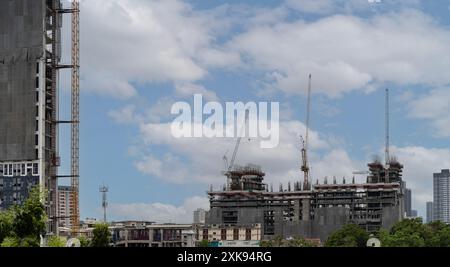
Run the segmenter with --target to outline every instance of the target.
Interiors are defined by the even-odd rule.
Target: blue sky
[[[237,160],[240,164],[253,163],[262,165],[267,174],[266,180],[277,188],[278,184],[302,179],[299,167],[300,156],[298,135],[304,133],[305,97],[308,73],[313,75],[311,161],[313,179],[322,181],[325,176],[351,177],[354,170],[365,170],[366,163],[376,154],[382,156],[384,140],[384,88],[391,88],[391,143],[393,152],[405,166],[404,180],[413,191],[413,206],[423,217],[426,201],[432,200],[432,173],[450,167],[450,86],[450,18],[450,1],[407,0],[403,1],[383,0],[379,3],[357,0],[216,1],[196,0],[143,1],[139,0],[86,0],[81,2],[82,13],[81,36],[81,161],[80,196],[82,217],[101,217],[99,185],[109,185],[110,219],[144,219],[167,222],[190,222],[192,210],[197,207],[209,207],[205,192],[211,184],[217,189],[226,181],[220,174],[224,152],[233,150],[234,138],[173,140],[168,129],[171,122],[170,106],[177,101],[192,101],[193,93],[200,93],[222,103],[229,101],[280,101],[280,147],[262,151],[254,140],[243,142]],[[69,171],[69,131],[62,126],[60,143],[63,165],[61,172]],[[69,103],[67,72],[62,73],[60,102]],[[61,118],[69,115],[69,106],[61,103]],[[66,61],[70,50],[67,41],[64,50]],[[64,40],[70,38],[66,22]]]

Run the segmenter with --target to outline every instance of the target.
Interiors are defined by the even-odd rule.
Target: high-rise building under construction
[[[59,165],[58,145],[58,101],[57,95],[58,73],[61,51],[60,35],[62,23],[61,13],[56,10],[61,10],[60,0],[0,0],[0,209],[6,209],[13,205],[20,205],[26,199],[31,188],[38,185],[45,193],[45,205],[48,218],[48,234],[56,233],[58,225],[57,214],[57,169]]]

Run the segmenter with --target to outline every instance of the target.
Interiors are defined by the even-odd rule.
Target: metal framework
[[[310,73],[308,83],[307,100],[306,121],[306,133],[305,138],[302,142],[303,147],[301,153],[302,151],[302,163],[301,170],[303,171],[304,175],[303,188],[304,190],[308,190],[310,189],[309,174],[310,168],[309,166],[307,152],[308,152],[309,130],[310,118],[310,114],[311,92],[311,80],[312,76]]]
[[[72,73],[71,82],[72,80],[71,89],[72,94],[71,97],[71,156],[71,182],[73,198],[72,213],[71,221],[72,231],[75,235],[79,230],[79,79],[80,81],[79,72],[79,53],[80,49],[79,36],[79,25],[80,21],[79,12],[79,0],[72,0],[72,51]]]

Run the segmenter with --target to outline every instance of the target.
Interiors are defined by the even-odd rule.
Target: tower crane
[[[227,177],[227,184],[229,190],[231,186],[231,171],[234,166],[234,165],[236,158],[237,153],[242,139],[242,136],[247,125],[247,123],[249,119],[249,110],[245,110],[245,120],[243,125],[241,129],[235,145],[231,159],[229,163],[227,158],[224,154],[223,159],[227,168],[225,174]]]
[[[311,92],[311,80],[312,76],[310,73],[308,83],[307,100],[306,121],[306,133],[305,138],[301,137],[302,148],[301,152],[302,156],[302,163],[301,170],[304,174],[303,188],[304,190],[308,190],[310,189],[309,178],[309,171],[310,169],[308,161],[308,150],[309,128],[310,114]]]

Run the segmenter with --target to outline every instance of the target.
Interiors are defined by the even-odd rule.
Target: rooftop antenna
[[[107,201],[107,193],[109,190],[107,186],[103,185],[104,186],[100,186],[99,190],[102,195],[102,200],[103,216],[103,220],[106,224],[107,220],[106,212],[108,204]]]

